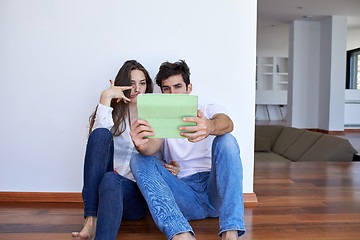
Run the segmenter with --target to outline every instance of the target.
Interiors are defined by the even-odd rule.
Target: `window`
[[[347,51],[347,68],[346,85],[346,89],[356,89],[360,90],[360,48],[358,48],[353,50]]]

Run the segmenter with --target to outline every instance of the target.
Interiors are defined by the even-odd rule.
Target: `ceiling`
[[[269,28],[276,26],[290,23],[295,20],[316,21],[322,20],[328,16],[338,15],[339,16],[348,16],[348,30],[360,29],[360,0],[258,0],[258,30]],[[304,18],[303,16],[312,16],[308,19]]]

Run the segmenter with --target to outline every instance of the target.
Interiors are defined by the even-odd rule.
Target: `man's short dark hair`
[[[166,62],[162,63],[156,76],[156,83],[160,88],[161,86],[162,80],[166,79],[172,76],[181,74],[184,81],[187,89],[189,84],[190,84],[190,73],[188,65],[186,64],[184,60],[181,60],[174,63]]]

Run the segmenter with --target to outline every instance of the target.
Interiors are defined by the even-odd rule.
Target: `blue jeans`
[[[103,178],[100,187],[100,197],[95,240],[115,240],[117,236],[123,216],[127,220],[134,220],[142,218],[147,213],[147,205],[136,183],[114,172],[107,172]]]
[[[212,166],[210,172],[201,172],[179,179],[173,175],[167,170],[152,156],[144,156],[140,154],[134,155],[131,160],[131,168],[138,185],[148,204],[150,211],[155,222],[161,231],[170,239],[175,235],[184,232],[190,232],[194,234],[188,220],[202,219],[208,217],[219,217],[219,223],[220,227],[219,236],[225,231],[232,230],[238,230],[239,237],[245,233],[245,228],[243,218],[244,213],[243,194],[243,173],[239,147],[236,140],[230,133],[214,138],[212,149]]]
[[[136,183],[119,175],[113,171],[113,160],[114,150],[113,137],[110,131],[104,128],[98,128],[91,133],[88,140],[85,157],[84,168],[84,184],[82,193],[84,204],[84,216],[97,216],[97,222],[96,235],[95,239],[116,239],[122,218],[130,219],[138,219],[144,216],[147,210],[146,202],[138,188]]]

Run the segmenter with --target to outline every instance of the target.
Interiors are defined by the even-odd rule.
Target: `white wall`
[[[331,96],[330,99],[330,113],[329,130],[338,131],[344,131],[344,123],[345,91],[344,92],[346,77],[346,64],[347,24],[347,17],[343,16],[332,16],[331,19],[332,32],[331,33],[331,49],[328,51],[331,51],[331,60],[330,72],[331,70],[330,91]]]
[[[358,129],[360,126],[360,90],[346,90],[345,93],[345,110],[344,108],[345,113],[344,120],[345,128],[353,128]],[[353,27],[349,28],[348,27],[347,36],[348,36],[347,41],[347,50],[352,50],[358,48],[360,48],[360,29],[357,29]]]
[[[344,112],[345,90],[346,62],[346,46],[347,18],[343,16],[333,16],[327,18],[321,22],[321,34],[320,57],[320,77],[319,100],[319,107],[318,111],[319,119],[319,128],[321,129],[333,131],[344,131]]]
[[[291,52],[289,74],[287,120],[287,125],[300,128],[317,128],[318,120],[318,102],[319,80],[319,70],[320,54],[319,50],[320,44],[320,22],[294,21],[291,27],[291,40],[289,50]]]
[[[320,63],[320,83],[321,87],[319,90],[319,114],[318,127],[324,130],[329,129],[329,123],[330,109],[329,107],[331,95],[330,96],[331,88],[330,90],[331,85],[330,83],[331,75],[330,66],[331,68],[332,59],[331,50],[330,52],[332,41],[331,37],[332,29],[332,22],[330,18],[323,20],[321,30],[319,33],[321,37],[320,54],[321,52]]]
[[[280,24],[275,26],[267,28],[262,29],[258,29],[257,34],[257,56],[267,56],[288,57],[289,37],[289,24]]]
[[[184,0],[180,2],[163,0],[100,1],[70,0],[57,1],[25,0],[0,0],[0,98],[3,107],[0,122],[0,191],[81,192],[83,161],[87,134],[88,118],[97,104],[101,90],[109,86],[109,79],[113,79],[122,63],[128,59],[138,59],[148,70],[153,78],[163,61],[185,59],[191,68],[194,93],[226,106],[235,124],[234,134],[239,141],[244,168],[244,192],[253,192],[253,164],[255,80],[256,1],[243,1],[229,0],[225,1],[207,0],[198,1]]]
[[[257,56],[273,56],[288,57],[289,53],[288,54],[289,44],[289,24],[280,24],[273,27],[257,30],[257,45],[256,49],[257,53]],[[360,29],[355,29],[357,28],[349,27],[346,34],[347,38],[347,50],[355,49],[360,47]]]
[[[357,29],[349,28],[347,32],[347,50],[350,50],[355,49],[360,47],[360,29]]]

